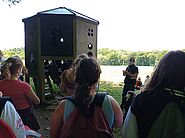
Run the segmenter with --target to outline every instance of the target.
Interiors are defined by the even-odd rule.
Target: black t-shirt
[[[138,67],[135,66],[135,64],[131,65],[129,65],[126,69],[129,73],[133,74],[138,73]],[[136,79],[131,79],[131,77],[127,75],[126,76],[124,82],[125,83],[130,84],[134,84],[135,86],[136,82]]]

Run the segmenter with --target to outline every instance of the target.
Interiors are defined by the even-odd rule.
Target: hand
[[[124,74],[127,75],[128,75],[129,72],[126,70],[124,70]]]
[[[125,77],[126,73],[126,70],[123,70],[123,74]]]

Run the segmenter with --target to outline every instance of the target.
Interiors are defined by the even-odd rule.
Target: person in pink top
[[[31,85],[23,81],[19,80],[19,77],[22,73],[23,63],[19,57],[15,56],[8,58],[3,64],[1,68],[1,73],[4,77],[4,79],[2,80],[0,80],[0,91],[2,91],[3,95],[11,97],[11,98],[16,109],[22,119],[24,124],[28,126],[30,128],[36,131],[39,129],[39,125],[36,118],[33,113],[33,104],[39,104],[40,102],[40,100],[35,93],[32,88]]]

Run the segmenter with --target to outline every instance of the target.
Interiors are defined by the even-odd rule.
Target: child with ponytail
[[[61,136],[62,132],[61,130],[63,125],[66,124],[67,120],[76,108],[78,108],[81,114],[86,117],[88,118],[93,116],[97,110],[95,110],[95,106],[92,104],[97,94],[96,90],[99,80],[101,72],[100,66],[94,57],[86,57],[82,59],[81,59],[75,68],[75,75],[74,79],[75,83],[75,87],[74,91],[75,93],[73,97],[76,104],[75,105],[67,99],[62,100],[54,112],[52,116],[50,135],[51,138],[57,138]],[[102,108],[103,111],[105,115],[110,128],[116,127],[116,128],[121,126],[122,124],[122,120],[123,118],[121,109],[119,105],[115,99],[111,96],[110,95],[106,95],[103,101]],[[93,136],[89,136],[87,137],[91,137]]]
[[[30,128],[36,131],[39,129],[39,125],[33,113],[33,104],[39,104],[40,102],[40,100],[35,93],[32,88],[30,84],[27,83],[20,80],[19,79],[19,78],[22,73],[23,66],[23,62],[21,60],[18,56],[12,56],[14,57],[9,57],[3,64],[1,68],[1,73],[4,78],[3,80],[0,80],[0,90],[3,94],[5,96],[9,96],[12,100],[15,107],[22,119],[24,124],[28,126]]]

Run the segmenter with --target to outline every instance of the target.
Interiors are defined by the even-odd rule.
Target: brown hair
[[[143,91],[157,91],[161,90],[165,88],[176,89],[176,90],[185,91],[185,52],[178,50],[176,51],[171,51],[164,55],[155,69],[149,81],[144,88]]]
[[[2,76],[6,78],[8,78],[16,73],[19,68],[23,67],[23,63],[19,57],[17,56],[12,56],[14,57],[9,57],[3,64],[1,68]]]
[[[75,80],[76,84],[75,91],[75,100],[77,104],[77,105],[82,113],[86,116],[91,116],[94,111],[94,107],[90,107],[89,104],[91,103],[88,103],[92,100],[92,96],[90,95],[91,87],[92,86],[97,83],[100,77],[101,71],[100,66],[97,62],[95,58],[85,57],[87,58],[84,58],[78,63],[75,74]]]
[[[89,55],[83,53],[79,55],[78,56],[75,60],[74,59],[73,66],[77,66],[77,65],[80,61],[81,60],[84,58],[87,58],[88,56]]]

